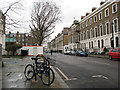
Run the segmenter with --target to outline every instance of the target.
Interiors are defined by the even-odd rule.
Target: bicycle
[[[52,84],[54,81],[55,76],[53,71],[50,67],[50,60],[49,62],[50,58],[48,58],[44,57],[43,55],[41,60],[41,55],[39,58],[38,56],[34,58],[30,58],[35,61],[33,64],[28,64],[25,68],[24,72],[25,76],[27,79],[27,80],[31,80],[34,76],[36,81],[37,77],[37,74],[41,79],[41,80],[44,85],[48,85],[48,86]],[[39,62],[37,61],[40,60]]]

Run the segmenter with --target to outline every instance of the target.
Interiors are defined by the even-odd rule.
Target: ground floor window
[[[111,47],[114,47],[114,41],[111,37],[110,39],[111,43]]]
[[[116,37],[116,47],[120,46],[119,45],[119,39],[120,38]]]
[[[100,48],[100,40],[98,40],[98,48]]]
[[[104,40],[102,38],[101,42],[101,46],[103,49],[104,45]]]
[[[91,46],[89,41],[89,43],[89,49]]]
[[[91,43],[93,49],[93,40]]]

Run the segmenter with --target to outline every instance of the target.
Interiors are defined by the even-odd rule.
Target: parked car
[[[110,50],[109,54],[109,58],[110,60],[115,59],[119,59],[120,61],[120,48],[116,48],[111,50]]]
[[[77,50],[76,52],[76,56],[87,56],[89,55],[85,52],[81,50]]]
[[[76,55],[76,52],[73,50],[71,50],[70,53],[70,55]]]

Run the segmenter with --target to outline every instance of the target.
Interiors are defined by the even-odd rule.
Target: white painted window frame
[[[103,16],[102,12],[100,12],[99,15],[99,20],[102,20]],[[101,14],[101,18],[100,16]]]
[[[109,15],[109,8],[106,8],[105,11],[105,17],[108,17]],[[108,16],[106,13],[107,9],[108,11]]]
[[[104,32],[103,28],[103,24],[100,24],[99,26],[100,36],[101,36],[103,36]],[[101,34],[101,25],[102,27],[102,35]]]
[[[114,3],[112,6],[112,14],[116,13],[117,11],[117,3]],[[114,11],[113,6],[116,5],[116,11]]]
[[[97,36],[98,37],[98,29],[96,25],[94,28],[94,34],[96,38]],[[97,35],[96,37],[96,27],[97,29]]]
[[[105,23],[106,31],[106,35],[109,34],[110,34],[110,21],[108,21]],[[107,33],[107,23],[109,23],[109,33]]]

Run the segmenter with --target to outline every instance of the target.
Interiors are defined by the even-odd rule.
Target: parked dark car
[[[76,56],[88,56],[87,52],[85,52],[81,50],[77,50],[76,52]]]
[[[120,60],[120,48],[116,48],[111,50],[110,49],[109,55],[109,59],[112,60],[113,58],[116,59]]]
[[[76,55],[76,52],[73,50],[71,50],[69,54],[72,55]]]

